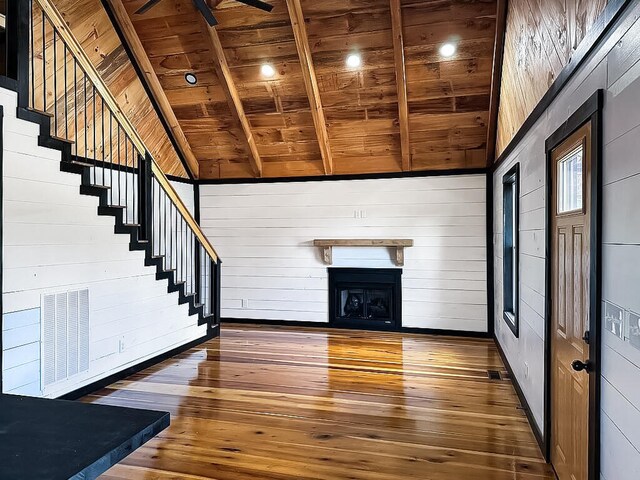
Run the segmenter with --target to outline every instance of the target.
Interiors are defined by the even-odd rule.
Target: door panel
[[[552,300],[551,377],[552,403],[551,460],[560,480],[587,480],[588,460],[589,374],[585,371],[576,371],[571,367],[574,360],[586,361],[589,357],[589,347],[583,338],[589,324],[588,314],[589,270],[589,248],[591,196],[590,187],[590,165],[591,157],[590,144],[591,126],[587,124],[572,135],[552,152],[551,164],[553,185],[551,202],[552,228]]]

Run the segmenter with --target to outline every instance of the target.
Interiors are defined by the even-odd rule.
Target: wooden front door
[[[552,181],[551,195],[552,257],[551,402],[551,460],[560,480],[587,480],[588,472],[589,376],[590,369],[588,336],[589,322],[590,227],[591,195],[590,187],[591,143],[591,124],[587,123],[552,151],[550,168]]]

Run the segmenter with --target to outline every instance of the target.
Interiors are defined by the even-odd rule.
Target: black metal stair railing
[[[220,292],[220,259],[144,145],[77,41],[70,33],[66,24],[50,0],[9,0],[7,6],[8,76],[17,80],[19,117],[40,123],[40,144],[61,150],[63,154],[63,170],[82,174],[81,193],[98,196],[100,200],[99,214],[116,216],[115,233],[128,233],[131,237],[130,249],[146,251],[146,264],[156,266],[158,279],[169,279],[169,291],[180,292],[180,303],[189,303],[190,314],[199,314],[199,324],[207,323],[210,328],[219,322]]]

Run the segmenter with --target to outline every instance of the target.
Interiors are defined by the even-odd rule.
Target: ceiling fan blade
[[[265,11],[270,12],[273,10],[274,6],[260,0],[236,0],[239,2]]]
[[[135,14],[142,14],[144,13],[151,8],[161,0],[149,0],[137,10],[136,9]]]
[[[218,24],[217,20],[216,20],[207,4],[206,4],[205,0],[193,0],[193,3],[203,16],[211,28],[212,27]]]

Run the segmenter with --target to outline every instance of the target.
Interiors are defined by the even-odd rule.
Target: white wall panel
[[[312,245],[314,238],[413,238],[416,246],[405,249],[405,265],[403,269],[403,326],[486,332],[486,183],[484,175],[470,175],[378,180],[294,182],[263,184],[201,185],[201,224],[223,259],[222,317],[328,322],[327,266],[323,264],[320,249]],[[394,268],[393,250],[383,248],[345,248],[333,250],[333,266]]]

